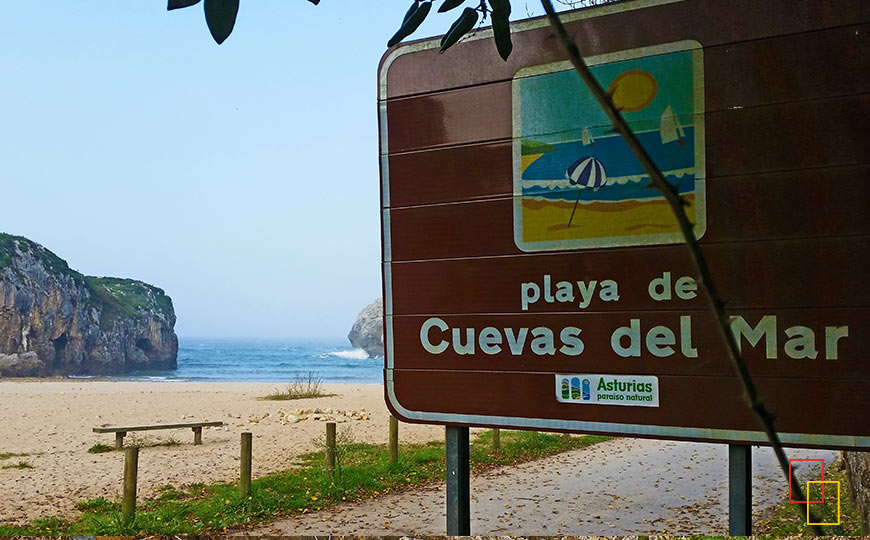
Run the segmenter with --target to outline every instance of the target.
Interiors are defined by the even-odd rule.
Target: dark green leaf
[[[498,13],[502,14],[507,19],[511,13],[511,4],[510,0],[489,0],[489,4],[494,15]]]
[[[443,13],[453,9],[463,4],[465,0],[444,0],[442,4],[438,10],[439,13]]]
[[[414,0],[414,1],[407,11],[403,18],[402,26],[403,26],[407,23],[410,18],[419,7],[419,0]]]
[[[440,52],[443,52],[457,42],[460,38],[473,29],[478,20],[478,14],[476,10],[471,8],[465,8],[460,16],[454,23],[442,39]]]
[[[168,0],[168,4],[167,9],[172,10],[181,8],[185,8],[196,4],[200,2],[200,0]]]
[[[408,12],[402,26],[392,38],[388,42],[388,47],[395,45],[413,33],[425,19],[431,8],[432,2],[421,2],[413,12]]]
[[[511,53],[512,49],[511,32],[508,18],[495,10],[492,14],[492,23],[495,41],[498,52],[502,59],[506,61]]]
[[[462,20],[462,16],[461,14],[459,18],[458,18],[453,22],[448,30],[442,38],[441,43],[443,45],[447,38],[447,36],[451,34],[458,26]]]
[[[239,0],[205,0],[204,6],[206,21],[210,31],[215,41],[220,44],[232,33],[239,7]]]

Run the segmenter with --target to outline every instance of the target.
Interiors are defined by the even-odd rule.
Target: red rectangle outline
[[[824,484],[821,484],[821,490],[822,501],[798,501],[792,500],[792,462],[803,461],[816,461],[821,462],[821,480],[824,481],[824,459],[801,459],[796,458],[792,459],[789,459],[789,489],[788,493],[789,499],[788,503],[800,503],[805,504],[824,503]],[[807,497],[810,495],[807,492]]]

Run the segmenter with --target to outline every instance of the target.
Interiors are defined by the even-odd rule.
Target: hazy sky
[[[165,0],[82,2],[43,0],[0,3],[0,67],[0,231],[25,236],[46,246],[85,274],[136,278],[161,287],[172,297],[178,317],[179,336],[225,337],[343,338],[359,310],[381,294],[376,81],[378,63],[409,2],[399,1],[324,0],[316,7],[304,0],[243,0],[234,34],[218,47],[207,32],[201,5],[167,13]],[[432,17],[414,37],[439,34],[450,25],[451,17]]]

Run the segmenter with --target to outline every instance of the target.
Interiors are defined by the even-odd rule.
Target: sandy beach
[[[91,428],[102,425],[131,425],[206,420],[225,421],[224,427],[203,429],[203,445],[194,447],[191,429],[139,432],[134,437],[151,442],[174,440],[182,444],[142,448],[139,459],[139,499],[147,499],[158,486],[231,481],[237,478],[240,432],[253,432],[253,473],[255,477],[293,467],[295,457],[315,449],[314,440],[324,432],[328,417],[351,428],[355,440],[374,443],[387,443],[389,414],[383,402],[383,386],[326,384],[324,390],[337,396],[289,401],[264,401],[256,399],[286,386],[279,383],[226,383],[78,381],[63,380],[27,381],[0,380],[0,453],[29,454],[0,460],[0,466],[26,461],[33,469],[0,468],[0,523],[20,523],[47,516],[76,515],[75,502],[101,496],[112,499],[120,498],[123,467],[123,452],[92,454],[86,450],[96,443],[114,444],[113,434],[94,434]],[[442,427],[401,424],[400,437],[401,442],[422,442],[443,437]],[[307,419],[296,421],[295,412],[311,409],[334,412],[301,414]]]
[[[87,453],[94,443],[113,444],[113,435],[92,433],[92,428],[103,424],[128,425],[221,419],[225,426],[203,429],[203,445],[194,447],[191,429],[141,432],[134,437],[145,442],[178,441],[174,446],[145,446],[139,453],[139,499],[149,499],[159,486],[230,481],[237,479],[240,432],[253,432],[254,477],[294,467],[296,456],[315,449],[329,419],[351,428],[355,441],[387,443],[388,417],[381,385],[324,385],[325,390],[337,396],[291,401],[265,401],[257,399],[276,390],[276,383],[181,383],[48,380],[26,381],[1,380],[0,385],[0,453],[27,454],[0,459],[0,466],[27,461],[33,469],[0,468],[0,522],[20,524],[44,516],[76,516],[75,502],[97,497],[120,499],[124,460],[122,452]],[[727,489],[727,447],[723,445],[635,439],[619,439],[520,466],[500,469],[473,480],[474,533],[496,534],[515,532],[542,534],[596,534],[608,529],[626,534],[648,534],[664,530],[697,533],[699,523],[708,523],[707,533],[723,531]],[[296,516],[259,528],[255,534],[363,533],[368,534],[443,534],[444,485],[436,485],[306,516]],[[784,498],[784,483],[768,449],[753,452],[757,512]],[[423,442],[443,437],[443,427],[400,424],[401,442]],[[835,459],[836,451],[790,450],[789,457]],[[568,513],[554,517],[556,507]],[[620,496],[597,496],[602,492]]]

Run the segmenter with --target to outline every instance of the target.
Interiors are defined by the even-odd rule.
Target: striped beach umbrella
[[[596,189],[605,185],[607,181],[606,173],[603,164],[597,159],[593,157],[586,157],[579,159],[569,166],[566,172],[566,177],[572,185],[577,185],[580,189],[587,188]]]
[[[566,172],[566,177],[571,184],[578,187],[578,194],[567,226],[570,227],[577,209],[578,204],[584,189],[590,189],[595,190],[603,186],[607,183],[607,179],[606,172],[602,163],[597,159],[593,157],[585,157],[579,159],[569,166]]]

